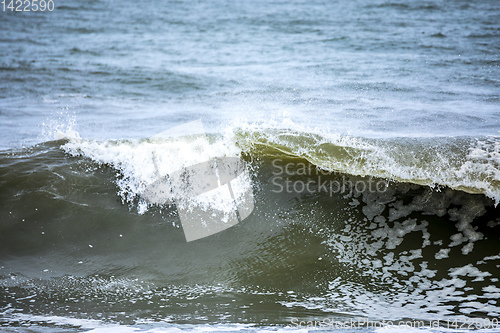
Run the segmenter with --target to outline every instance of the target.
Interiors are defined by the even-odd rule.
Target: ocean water
[[[0,330],[10,332],[191,332],[372,331],[443,332],[473,330],[499,333],[500,293],[500,3],[496,1],[403,1],[399,0],[315,1],[87,1],[55,0],[53,11],[21,12],[0,9]],[[220,233],[187,243],[178,202],[152,200],[147,189],[170,173],[196,163],[223,157],[239,157],[245,164],[251,187],[253,207],[250,215]],[[173,137],[174,128],[201,119],[205,133]],[[200,197],[204,204],[226,210],[225,204]]]

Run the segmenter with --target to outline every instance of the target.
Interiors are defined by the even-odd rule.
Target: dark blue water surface
[[[498,134],[500,120],[499,103],[500,5],[495,1],[217,1],[56,1],[53,12],[0,12],[0,147],[7,148],[44,141],[43,133],[72,122],[83,136],[91,138],[142,138],[172,125],[201,117],[214,130],[234,121],[257,122],[280,121],[284,116],[311,128],[363,136],[441,136]]]

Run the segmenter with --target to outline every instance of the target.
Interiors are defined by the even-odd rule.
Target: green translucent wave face
[[[236,134],[237,141],[243,150],[249,150],[254,154],[266,156],[286,156],[302,158],[322,169],[351,175],[381,177],[400,182],[406,182],[434,187],[442,186],[473,193],[482,193],[493,199],[498,203],[500,199],[500,143],[496,137],[474,138],[459,137],[455,138],[424,138],[414,139],[406,138],[384,139],[371,139],[332,135],[325,136],[288,130],[266,130],[249,132],[242,131]]]

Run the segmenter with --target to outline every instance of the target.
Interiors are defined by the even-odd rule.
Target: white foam
[[[301,157],[326,170],[343,172],[354,175],[380,177],[434,187],[444,186],[472,193],[482,193],[494,200],[496,204],[500,203],[500,139],[496,137],[453,143],[452,139],[444,144],[451,144],[448,148],[427,141],[423,144],[419,141],[405,142],[376,140],[342,135],[323,129],[305,127],[286,118],[281,121],[270,121],[264,124],[251,124],[240,122],[235,125],[247,135],[240,140],[243,147],[251,148],[258,143],[268,144]]]
[[[256,327],[252,324],[202,324],[198,325],[186,324],[175,324],[163,322],[143,320],[138,320],[136,324],[132,325],[126,325],[98,320],[67,317],[51,315],[36,315],[20,313],[15,313],[11,310],[0,313],[2,320],[11,324],[16,324],[20,323],[25,327],[31,330],[35,330],[39,327],[45,328],[49,325],[67,328],[67,326],[90,333],[130,333],[134,332],[141,333],[167,333],[190,332],[194,333],[203,332],[257,332],[261,333],[280,332],[292,332],[306,333],[308,330],[298,330],[285,327]]]
[[[446,258],[450,257],[449,256],[450,249],[440,249],[438,253],[436,253],[435,258],[438,260]]]
[[[435,278],[447,271],[442,269],[430,269],[425,259],[429,254],[434,253],[435,258],[441,260],[448,258],[453,246],[466,243],[461,250],[465,255],[473,251],[474,243],[483,239],[482,234],[473,229],[472,223],[476,218],[484,214],[487,201],[483,196],[470,197],[464,193],[448,190],[437,192],[422,191],[412,195],[412,201],[408,203],[395,200],[398,192],[406,193],[410,188],[419,189],[410,185],[396,184],[383,193],[373,192],[361,193],[361,200],[366,206],[347,206],[351,216],[344,227],[332,232],[327,243],[338,261],[346,265],[346,271],[353,271],[380,286],[381,290],[370,290],[364,286],[341,279],[335,280],[330,284],[330,292],[321,300],[314,299],[292,302],[294,306],[337,312],[342,312],[381,319],[392,320],[396,318],[417,318],[429,320],[438,320],[446,316],[456,319],[466,320],[467,316],[457,315],[457,310],[466,315],[476,311],[492,316],[500,315],[500,308],[495,303],[498,297],[496,288],[485,288],[483,295],[468,293],[472,288],[477,288],[479,283],[488,279],[492,282],[498,281],[489,273],[469,264],[462,267],[453,267],[448,272],[449,278]],[[419,213],[442,216],[447,213],[455,224],[457,232],[448,243],[442,240],[431,242],[428,222],[420,219],[408,218],[411,213]],[[416,248],[402,251],[400,246],[409,237]],[[356,222],[355,211],[360,211],[366,216]],[[484,257],[483,262],[487,260],[498,260],[499,256]],[[422,244],[415,243],[420,232],[422,236]],[[381,214],[389,209],[389,219]],[[444,247],[436,251],[435,246]],[[445,262],[443,268],[451,263]],[[382,204],[386,209],[379,209]]]
[[[464,266],[450,269],[450,271],[449,275],[453,277],[460,276],[466,276],[473,277],[477,278],[473,281],[483,281],[485,277],[490,276],[492,274],[488,272],[484,272],[480,271],[477,267],[472,266],[472,264],[469,264]]]
[[[149,201],[147,196],[142,194],[149,193],[152,184],[183,168],[220,157],[228,157],[239,156],[241,152],[236,146],[233,141],[222,138],[212,143],[208,141],[204,135],[172,138],[165,138],[162,134],[162,137],[146,140],[109,140],[105,141],[85,140],[78,137],[71,138],[61,149],[74,156],[83,156],[89,158],[98,163],[108,165],[118,170],[122,176],[116,181],[119,188],[119,194],[124,202],[131,204],[137,200],[138,213],[144,214],[149,207],[158,203]],[[198,205],[206,205],[218,211],[233,210],[224,202],[213,196],[199,196],[190,199],[199,201]],[[164,198],[167,204],[168,199]]]

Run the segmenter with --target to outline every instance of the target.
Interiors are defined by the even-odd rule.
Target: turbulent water
[[[0,331],[111,331],[290,331],[315,329],[381,331],[387,329],[441,331],[479,329],[498,333],[500,312],[500,120],[499,103],[500,5],[494,1],[411,1],[165,2],[106,1],[56,1],[53,12],[0,12],[0,308]],[[236,157],[246,164],[253,204],[250,215],[225,231],[187,243],[178,200],[151,200],[151,186],[179,169],[223,157]],[[174,128],[201,118],[206,132],[179,136]],[[202,196],[187,201],[223,211],[231,209],[216,197]]]

